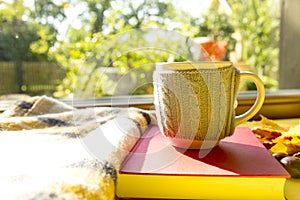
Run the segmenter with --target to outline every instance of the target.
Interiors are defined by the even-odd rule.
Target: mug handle
[[[257,95],[255,103],[252,106],[249,110],[242,114],[235,117],[235,125],[238,125],[249,120],[250,119],[259,111],[262,106],[264,102],[265,96],[265,90],[264,85],[262,81],[257,75],[250,72],[240,72],[240,76],[241,80],[244,79],[250,80],[254,82],[256,86],[257,90]]]

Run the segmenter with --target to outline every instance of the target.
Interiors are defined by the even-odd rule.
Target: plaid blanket
[[[114,199],[118,170],[123,160],[148,126],[156,123],[155,115],[150,111],[133,108],[100,107],[77,109],[47,96],[36,96],[19,101],[0,114],[0,155],[1,159],[0,172],[0,199],[40,199],[72,200],[99,199]]]

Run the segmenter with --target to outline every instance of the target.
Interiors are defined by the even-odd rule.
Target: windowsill
[[[272,119],[295,118],[300,118],[300,90],[295,89],[293,90],[286,90],[270,91],[266,92],[266,96],[264,104],[262,108],[258,114],[253,118],[257,119],[260,114]],[[126,96],[110,97],[106,97],[91,99],[62,99],[62,101],[77,108],[96,107],[102,106],[117,107],[127,107],[131,106],[138,107],[144,109],[154,109],[153,100],[153,95],[138,95],[136,96]],[[238,106],[235,113],[239,114],[245,112],[254,103],[256,96],[256,91],[252,91],[248,92],[242,92],[238,94]],[[14,103],[16,101],[11,100],[7,101],[0,101],[0,112],[2,111]]]
[[[272,119],[295,118],[300,118],[300,90],[296,89],[291,90],[266,91],[266,96],[263,107],[260,111],[254,118],[258,119],[260,114]],[[147,95],[143,96],[126,96],[112,97],[108,97],[93,99],[82,100],[78,99],[73,102],[73,106],[78,108],[96,106],[103,106],[126,107],[133,106],[145,109],[152,109],[154,108],[152,95]],[[238,106],[235,113],[239,114],[242,113],[249,109],[254,102],[256,97],[256,91],[250,91],[248,92],[242,92],[238,94]],[[72,101],[66,99],[65,102],[72,105]]]
[[[300,117],[300,89],[294,89],[292,90],[286,90],[270,91],[266,92],[266,97],[263,106],[258,114],[253,118],[258,119],[260,114],[264,115],[266,117],[274,119],[298,118]],[[236,110],[236,114],[242,113],[249,109],[254,102],[256,97],[256,92],[247,92],[238,94],[238,102],[239,104]]]

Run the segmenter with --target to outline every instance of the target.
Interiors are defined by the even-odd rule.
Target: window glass
[[[0,72],[1,76],[0,95],[20,93],[31,95],[40,95],[44,94],[60,98],[84,98],[125,95],[147,95],[153,93],[152,80],[152,73],[156,62],[174,61],[223,60],[230,60],[242,70],[248,70],[258,74],[263,80],[267,90],[278,90],[279,46],[280,18],[280,0],[265,1],[257,0],[252,1],[244,0],[136,0],[24,0],[2,0],[0,4]],[[256,90],[251,82],[247,82],[243,84],[242,90]],[[218,49],[211,49],[212,42],[217,42]]]

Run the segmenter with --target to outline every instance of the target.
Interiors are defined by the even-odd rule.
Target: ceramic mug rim
[[[155,70],[158,71],[180,71],[193,70],[197,70],[208,69],[206,70],[220,69],[234,67],[232,62],[230,61],[189,61],[186,61],[182,62],[160,62],[156,63],[156,67]]]

